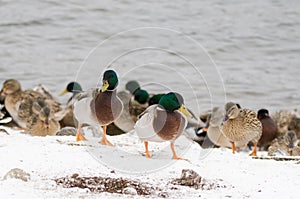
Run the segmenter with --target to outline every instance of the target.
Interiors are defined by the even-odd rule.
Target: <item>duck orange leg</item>
[[[257,143],[254,143],[254,148],[252,153],[248,155],[253,156],[257,156]]]
[[[145,148],[146,158],[151,158],[151,155],[149,154],[148,145],[148,141],[144,141]]]
[[[76,140],[77,142],[80,141],[86,141],[87,140],[82,134],[81,130],[82,124],[80,123],[78,123],[78,128],[76,136]]]
[[[232,150],[232,152],[234,155],[236,150],[234,142],[231,142]]]
[[[174,147],[174,143],[171,142],[170,146],[173,154],[172,159],[175,160],[184,160],[189,161],[189,160],[184,158],[178,157],[175,151]]]
[[[113,146],[113,144],[107,140],[106,133],[107,127],[105,124],[103,127],[102,125],[103,131],[103,136],[101,140],[100,141],[100,142],[102,145]]]

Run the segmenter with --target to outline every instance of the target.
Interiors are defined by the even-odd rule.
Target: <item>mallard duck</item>
[[[147,91],[140,88],[140,85],[135,81],[130,81],[126,83],[126,90],[130,92],[129,93],[125,91],[121,91],[117,93],[117,95],[121,100],[123,104],[123,110],[119,118],[116,119],[113,123],[113,124],[110,124],[108,128],[113,129],[110,131],[117,130],[112,128],[113,125],[114,125],[125,133],[130,131],[134,129],[135,122],[137,121],[137,116],[141,114],[148,106],[148,101],[149,95]],[[115,134],[115,132],[110,132],[110,134]]]
[[[140,116],[138,120],[135,125],[135,130],[140,140],[144,141],[146,155],[147,159],[151,157],[149,153],[148,146],[148,141],[161,142],[170,141],[170,144],[173,155],[172,159],[178,160],[183,158],[178,157],[175,151],[174,147],[174,143],[176,139],[180,136],[187,125],[187,120],[186,116],[190,117],[191,115],[185,107],[182,96],[178,93],[170,92],[162,97],[157,105],[153,105],[147,108]]]
[[[32,98],[46,100],[47,104],[49,104],[51,109],[53,112],[57,112],[61,110],[60,108],[60,104],[57,102],[51,99],[46,99],[43,95],[38,92],[32,90],[28,90],[22,91],[20,83],[17,80],[13,79],[7,79],[3,84],[1,94],[6,94],[5,101],[5,107],[15,122],[22,128],[26,128],[26,121],[23,119],[19,118],[18,113],[20,103],[24,100],[29,99],[34,99]]]
[[[257,119],[257,116],[255,112],[247,109],[239,109],[237,105],[236,104],[232,102],[228,102],[225,106],[225,115],[224,122],[222,127],[222,131],[225,136],[230,140],[232,147],[232,152],[235,153],[235,142],[239,141],[246,142],[252,141],[254,145],[254,147],[253,152],[249,155],[253,156],[257,156],[257,149],[256,149],[259,138],[260,139],[262,132],[262,126],[261,122]]]
[[[59,126],[58,120],[60,120],[63,115],[58,114],[54,115],[51,110],[51,109],[44,100],[40,99],[34,99],[30,98],[22,101],[19,107],[18,114],[19,118],[23,119],[21,120],[26,120],[26,128],[25,130],[30,134],[34,136],[39,136],[56,135],[56,133],[60,128],[60,124]]]
[[[228,138],[223,135],[222,130],[222,123],[225,115],[224,110],[218,107],[214,107],[211,114],[207,117],[207,123],[206,128],[202,129],[205,131],[206,130],[207,131],[207,135],[210,141],[214,144],[220,147],[226,147],[230,148],[232,146],[231,143]],[[240,148],[245,148],[248,142],[243,140],[239,141],[235,141],[235,147]]]
[[[274,156],[278,154],[283,155],[299,156],[300,154],[300,149],[299,142],[297,138],[296,133],[293,131],[289,131],[285,133],[285,135],[274,139],[271,144],[271,145],[268,149],[268,155],[270,156]]]
[[[269,115],[269,111],[266,109],[260,109],[257,114],[257,116],[259,120],[262,124],[262,135],[258,142],[258,146],[261,147],[268,147],[271,143],[272,140],[276,138],[278,130],[276,123],[273,120]]]
[[[67,104],[67,105],[71,105],[73,104],[72,102],[74,98],[75,98],[77,94],[83,91],[81,85],[77,82],[73,81],[69,83],[68,84],[64,90],[60,93],[61,96],[66,94],[67,93],[72,93],[72,96],[68,99]]]
[[[108,70],[104,72],[103,79],[103,84],[101,89],[95,89],[88,91],[80,93],[76,96],[76,100],[74,104],[74,115],[78,122],[78,131],[76,137],[76,141],[86,140],[86,138],[82,135],[81,128],[84,123],[91,125],[98,125],[100,124],[103,128],[103,136],[100,142],[100,144],[113,146],[107,139],[106,134],[107,125],[111,123],[120,116],[123,108],[123,105],[117,94],[116,88],[118,84],[118,78],[116,72],[112,70]]]
[[[73,105],[74,99],[81,91],[82,93],[82,88],[80,84],[77,82],[71,81],[73,82],[68,83],[68,84],[64,90],[60,93],[61,96],[67,94],[65,93],[70,93],[73,95],[68,99],[67,103],[67,107],[65,109],[67,110],[67,114],[62,119],[60,122],[61,127],[75,127],[77,126],[77,122],[74,116],[73,109]]]

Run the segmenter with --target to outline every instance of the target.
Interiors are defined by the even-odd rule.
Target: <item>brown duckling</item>
[[[257,116],[255,112],[248,109],[239,109],[237,105],[236,104],[232,102],[228,102],[225,106],[225,115],[224,122],[222,127],[222,131],[225,136],[230,140],[232,147],[232,152],[235,153],[235,142],[240,141],[247,142],[252,141],[254,145],[254,147],[253,152],[249,155],[253,156],[257,156],[257,149],[256,149],[259,138],[260,139],[262,132],[262,126],[261,122],[257,119]]]
[[[7,79],[3,84],[1,94],[8,94],[5,98],[5,107],[8,112],[16,123],[22,128],[26,128],[26,120],[19,118],[18,114],[19,106],[23,100],[30,99],[41,99],[46,100],[46,101],[50,106],[52,111],[55,112],[60,111],[60,104],[55,101],[51,99],[48,99],[41,94],[41,93],[31,90],[27,90],[23,91],[20,84],[17,80],[13,79]]]
[[[258,142],[258,146],[261,147],[266,147],[270,146],[272,140],[276,138],[278,130],[276,123],[273,120],[269,115],[269,111],[266,109],[260,109],[257,114],[257,116],[259,120],[262,124],[262,135]]]

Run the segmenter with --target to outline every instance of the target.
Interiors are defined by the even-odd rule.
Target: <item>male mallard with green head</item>
[[[60,122],[61,127],[74,127],[77,125],[77,121],[75,120],[73,112],[73,107],[74,99],[81,91],[82,93],[82,88],[80,84],[77,82],[71,81],[73,82],[68,83],[68,84],[64,90],[60,93],[61,96],[68,93],[70,93],[73,95],[68,99],[67,103],[67,107],[64,109],[68,110],[66,115],[64,116]]]
[[[98,125],[100,124],[103,128],[103,136],[100,143],[104,145],[108,145],[112,146],[112,144],[107,140],[106,133],[107,126],[120,116],[123,108],[123,104],[119,98],[116,94],[117,93],[116,89],[118,84],[118,78],[116,72],[112,70],[108,70],[104,72],[103,79],[103,84],[100,89],[88,91],[80,93],[76,96],[76,100],[74,104],[74,113],[75,117],[78,121],[78,131],[76,137],[76,141],[86,140],[86,138],[82,135],[81,131],[81,127],[83,123],[94,125]]]
[[[235,153],[235,142],[239,141],[240,142],[247,142],[252,141],[254,145],[254,147],[253,152],[249,155],[252,156],[256,156],[257,154],[257,148],[256,150],[257,143],[261,136],[262,132],[262,125],[260,121],[259,121],[255,112],[248,109],[239,109],[237,105],[236,104],[232,102],[228,102],[225,106],[225,115],[224,122],[222,127],[222,131],[224,135],[228,138],[232,145],[232,152]]]
[[[149,153],[148,146],[148,141],[161,142],[170,141],[170,144],[173,155],[172,159],[178,160],[183,158],[178,157],[175,151],[174,147],[174,143],[177,138],[182,134],[187,125],[188,121],[186,116],[190,117],[191,116],[189,112],[185,107],[182,96],[178,93],[170,92],[162,97],[157,105],[153,105],[147,108],[141,115],[135,126],[135,130],[140,139],[140,140],[144,141],[146,155],[147,159],[151,157]]]
[[[20,84],[17,80],[13,79],[7,79],[3,84],[1,94],[6,94],[5,101],[5,107],[6,109],[12,117],[15,122],[22,128],[26,128],[26,121],[23,119],[19,118],[18,113],[20,103],[24,100],[29,99],[34,99],[32,98],[38,99],[42,99],[46,101],[50,106],[51,110],[54,112],[60,111],[60,104],[55,101],[52,99],[48,99],[40,93],[32,90],[27,90],[23,91]]]

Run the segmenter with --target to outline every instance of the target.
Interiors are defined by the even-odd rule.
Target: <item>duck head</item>
[[[238,116],[240,112],[240,110],[236,104],[237,103],[229,102],[225,105],[225,115],[224,122],[225,122],[229,119],[235,119],[237,116],[238,118]]]
[[[33,103],[32,109],[33,113],[37,114],[38,115],[38,119],[45,125],[43,125],[45,129],[49,129],[50,127],[51,121],[53,118],[50,108],[47,106],[43,106],[46,105],[42,102],[37,101]]]
[[[288,150],[290,153],[291,155],[292,153],[292,152],[297,144],[298,140],[295,132],[293,131],[288,131],[285,135],[284,137],[284,141],[287,146],[288,146]]]
[[[187,110],[184,104],[184,102],[183,97],[179,94],[174,92],[170,92],[170,93],[164,95],[159,101],[158,106],[164,109],[169,112],[173,112],[177,110],[178,110],[188,117],[191,117],[191,113]]]
[[[138,91],[134,92],[134,100],[138,102],[140,104],[144,104],[148,102],[149,95],[147,91],[140,89],[141,90],[136,90]]]
[[[10,79],[6,80],[3,84],[2,91],[1,89],[1,94],[11,94],[21,90],[21,86],[19,82],[17,80],[13,79]]]
[[[141,89],[139,83],[137,81],[133,80],[129,81],[128,81],[125,86],[126,90],[128,90],[132,95],[137,91]]]
[[[110,91],[111,91],[115,90],[118,84],[118,78],[116,72],[112,70],[109,70],[105,71],[105,72],[103,76],[103,84],[101,88],[101,92]]]
[[[166,95],[164,94],[155,94],[157,95],[153,95],[151,98],[150,97],[148,102],[149,106],[150,106],[154,104],[158,104],[160,99],[162,98],[162,96]]]
[[[67,86],[60,94],[61,95],[63,95],[69,92],[73,93],[74,92],[78,91],[82,91],[82,88],[78,82],[70,82]]]
[[[266,109],[260,109],[257,114],[258,119],[260,120],[264,118],[268,118],[269,116],[269,111]]]

